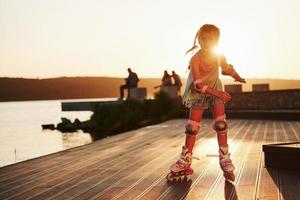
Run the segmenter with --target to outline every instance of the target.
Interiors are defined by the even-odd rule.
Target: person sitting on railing
[[[122,100],[124,97],[124,89],[127,89],[128,91],[128,99],[130,96],[130,88],[137,88],[137,87],[139,80],[139,79],[136,73],[131,70],[131,68],[129,68],[127,69],[129,74],[128,76],[125,80],[125,84],[121,85],[120,88],[120,99]]]

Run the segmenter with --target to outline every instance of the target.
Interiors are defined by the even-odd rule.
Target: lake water
[[[0,167],[14,163],[48,154],[74,147],[90,143],[92,142],[91,136],[87,133],[80,131],[73,133],[62,133],[56,130],[42,130],[41,124],[53,124],[57,125],[57,123],[61,122],[61,117],[66,117],[72,121],[76,118],[82,121],[89,119],[92,114],[92,111],[85,111],[65,112],[61,111],[61,102],[71,101],[104,100],[112,100],[110,99],[82,99],[80,100],[54,100],[32,101],[6,102],[0,102]]]

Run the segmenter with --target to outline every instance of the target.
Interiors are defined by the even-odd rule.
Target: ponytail
[[[198,47],[196,44],[196,42],[199,36],[204,32],[211,32],[215,36],[218,41],[220,34],[219,28],[212,24],[204,24],[197,32],[195,37],[194,40],[193,47],[186,52],[186,54]]]
[[[194,40],[192,48],[187,51],[186,54],[187,54],[191,51],[199,47],[196,45],[196,42],[200,34],[200,30],[202,29],[199,29],[196,34]]]

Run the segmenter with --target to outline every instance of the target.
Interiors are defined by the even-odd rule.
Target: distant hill
[[[2,77],[0,80],[0,101],[10,101],[33,100],[67,99],[90,98],[102,98],[119,97],[119,86],[124,83],[124,78],[104,77],[65,77],[45,79],[36,79],[14,78],[8,78]],[[256,83],[270,83],[270,90],[293,89],[300,88],[299,80],[268,79],[267,79],[247,79],[247,85],[243,85],[243,91],[251,91],[251,84]],[[148,95],[150,98],[156,90],[153,87],[160,84],[160,78],[141,78],[139,85],[141,87],[146,87]],[[224,79],[222,84],[234,84],[233,80]]]
[[[59,77],[61,78],[39,79],[11,78],[0,78],[0,101],[11,101],[34,100],[66,99],[89,98],[100,98],[119,97],[119,86],[124,83],[124,78],[98,77]],[[139,86],[148,88],[148,93],[151,94],[154,92],[152,85],[157,85],[160,83],[160,79],[151,78],[141,79]]]

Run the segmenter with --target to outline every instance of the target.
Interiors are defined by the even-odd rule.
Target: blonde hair
[[[186,54],[198,47],[196,43],[197,39],[198,41],[199,43],[199,37],[204,33],[209,33],[213,34],[216,38],[218,40],[220,35],[220,31],[219,28],[212,24],[204,24],[197,32],[195,36],[194,41],[192,48],[187,51]]]

